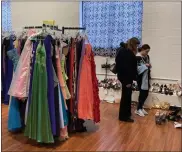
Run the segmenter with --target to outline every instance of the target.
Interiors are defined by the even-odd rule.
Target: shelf
[[[170,95],[161,94],[157,93],[150,92],[146,102],[145,103],[146,106],[148,107],[152,107],[154,103],[157,104],[161,102],[167,102],[172,106],[182,107],[181,106],[182,97],[179,97],[175,95],[170,96]],[[104,101],[111,100],[113,101],[108,101],[109,103],[113,102],[111,103],[119,103],[121,98],[121,92],[120,90],[116,91],[112,90],[114,89],[110,89],[108,90],[103,88],[99,88],[99,93],[100,99]],[[132,101],[136,101],[137,103],[138,99],[139,93],[138,91],[133,91],[132,96]],[[115,100],[115,101],[112,100],[116,99]]]

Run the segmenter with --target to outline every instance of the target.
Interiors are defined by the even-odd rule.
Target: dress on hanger
[[[81,53],[79,60],[80,60],[79,63],[78,67],[79,66],[78,70],[77,83],[77,88],[76,97],[76,101],[79,102],[79,98],[78,100],[79,97],[79,95],[80,81],[81,81],[80,76],[82,68],[83,57],[84,57],[85,52],[85,48],[86,44],[85,46],[85,40],[82,40],[82,44]]]
[[[62,69],[60,55],[60,49],[57,45],[56,50],[56,59],[58,76],[59,81],[63,95],[65,100],[67,99],[71,99],[69,98],[71,97],[68,89],[66,84],[64,80],[63,71],[62,73],[63,70]]]
[[[62,54],[61,59],[61,68],[64,81],[66,94],[66,99],[70,99],[71,97],[70,93],[67,86],[66,82],[68,79],[68,77],[65,71],[65,61],[66,59],[64,54]]]
[[[30,78],[29,93],[27,102],[26,106],[25,115],[25,124],[26,124],[28,112],[29,109],[28,109],[30,105],[31,99],[32,89],[32,85],[33,75],[34,67],[36,56],[36,51],[38,44],[38,42],[34,41],[33,44],[32,54],[31,63]]]
[[[4,73],[3,77],[4,77],[3,85],[4,101],[5,104],[9,104],[9,96],[8,91],[10,87],[13,75],[13,64],[12,60],[9,59],[7,55],[7,51],[8,51],[14,48],[13,45],[13,38],[12,40],[11,35],[9,38],[5,38],[3,42],[3,46],[4,46],[3,50],[4,60],[6,62],[3,62],[4,66],[3,64],[4,69]]]
[[[51,124],[49,112],[47,94],[48,84],[47,77],[46,60],[46,54],[44,45],[39,44],[37,48],[36,54],[36,58],[33,75],[32,88],[31,102],[28,114],[26,126],[25,131],[25,136],[27,136],[30,138],[42,143],[53,143],[54,141],[52,132],[51,128]]]
[[[17,66],[16,70],[13,77],[9,91],[9,95],[19,98],[23,98],[28,97],[29,90],[30,72],[30,65],[32,50],[32,42],[29,40],[26,41],[26,42],[23,50],[18,63]]]
[[[51,123],[51,126],[53,135],[56,135],[56,130],[57,132],[56,125],[56,121],[55,106],[54,89],[54,76],[53,71],[52,54],[52,43],[51,45],[52,37],[49,35],[45,38],[44,43],[46,51],[46,62],[47,74],[48,88],[46,93],[47,93],[49,107],[49,111]]]
[[[20,114],[19,107],[19,102],[16,98],[11,96],[10,99],[9,107],[8,120],[8,130],[11,131],[16,131],[16,130],[21,128],[22,127]],[[16,49],[13,49],[9,51],[8,50],[7,54],[9,58],[9,59],[13,61],[14,71],[15,71],[19,58],[19,56]]]
[[[59,137],[60,135],[60,116],[59,101],[59,81],[57,75],[56,56],[56,51],[55,47],[56,41],[54,40],[52,40],[52,54],[53,52],[52,59],[53,67],[54,83],[54,98],[55,108],[56,128],[56,133],[55,137]]]
[[[93,91],[92,74],[91,63],[91,59],[92,49],[90,44],[85,44],[85,53],[83,57],[81,70],[80,73],[80,79],[79,89],[78,102],[78,117],[82,119],[87,119],[94,120],[93,111],[93,102],[94,104]]]
[[[8,51],[7,54],[10,60],[12,60],[13,64],[13,70],[15,71],[20,57],[19,56],[17,52],[17,49],[14,48],[14,49]]]
[[[74,39],[71,39],[71,45],[69,53],[69,64],[67,64],[69,67],[69,75],[68,86],[71,96],[70,100],[69,101],[69,110],[72,115],[73,115],[74,111],[74,78],[73,80],[74,74],[74,70],[75,66],[74,68],[75,56],[74,41]]]
[[[60,130],[61,128],[60,137],[63,141],[64,140],[67,138],[68,138],[67,126],[68,124],[68,118],[66,109],[64,99],[60,85],[58,86],[59,88],[59,102],[60,116]]]
[[[100,122],[100,103],[99,92],[98,81],[96,75],[96,67],[94,59],[94,54],[92,51],[91,56],[91,68],[92,74],[91,72],[92,77],[93,87],[93,91],[94,99],[93,108],[94,122],[96,123]]]

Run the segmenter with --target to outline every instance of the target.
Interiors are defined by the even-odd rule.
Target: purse
[[[110,67],[110,71],[115,74],[117,74],[116,65],[116,63],[113,63]],[[115,58],[116,58],[119,52],[119,49],[118,52],[116,54]]]
[[[110,71],[115,74],[117,74],[116,67],[116,63],[113,63],[110,67]]]

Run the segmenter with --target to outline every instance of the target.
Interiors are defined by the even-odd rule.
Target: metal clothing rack
[[[42,29],[44,27],[42,26],[25,26],[24,29]]]
[[[57,27],[59,26],[55,26],[43,24],[42,26],[25,26],[24,29],[33,29],[31,28],[36,29],[40,29],[48,27],[52,30],[61,31],[63,31]]]
[[[84,27],[62,27],[62,34],[64,34],[64,31],[67,30],[86,30],[86,28]]]

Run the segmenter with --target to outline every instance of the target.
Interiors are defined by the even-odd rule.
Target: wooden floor
[[[18,134],[12,134],[7,131],[7,127],[8,107],[2,104],[2,151],[153,151],[181,151],[182,142],[181,139],[181,129],[175,129],[172,122],[169,122],[161,126],[157,126],[154,121],[154,110],[149,111],[149,115],[144,118],[141,118],[133,114],[135,120],[135,124],[119,122],[118,119],[118,111],[119,105],[115,104],[101,103],[101,123],[94,127],[89,121],[88,123],[90,126],[89,132],[85,133],[78,133],[71,136],[69,140],[63,143],[57,143],[53,145],[40,145],[28,140],[24,137],[22,133]]]

